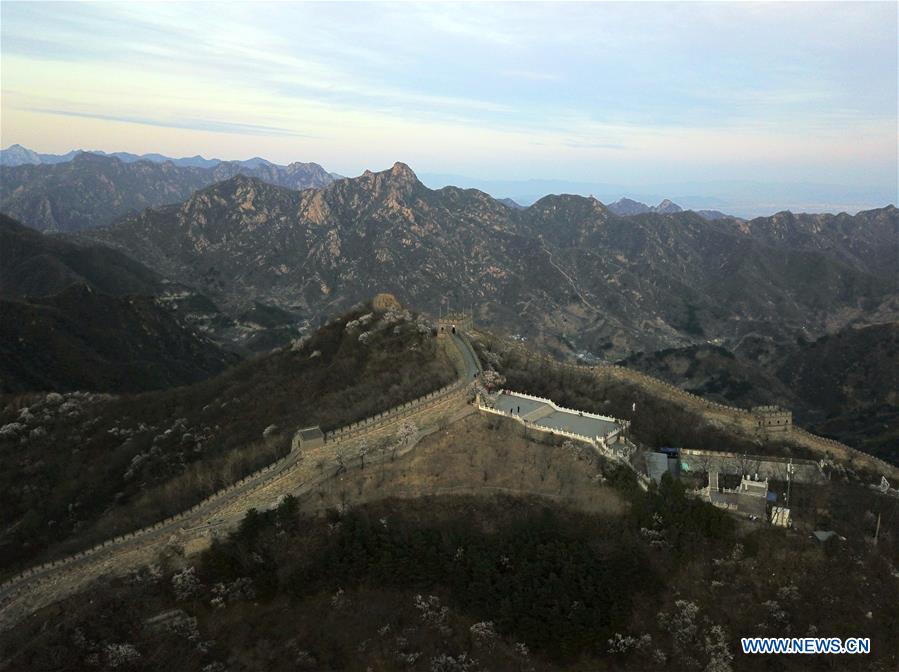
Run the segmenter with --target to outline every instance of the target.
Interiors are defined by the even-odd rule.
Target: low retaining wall
[[[601,437],[590,437],[558,429],[545,427],[530,423],[520,416],[512,415],[485,405],[478,401],[478,409],[483,412],[515,420],[527,428],[550,434],[563,436],[584,442],[594,447],[598,445]]]
[[[756,474],[761,478],[782,481],[788,480],[788,469],[792,470],[790,477],[794,482],[809,483],[820,483],[827,480],[820,464],[811,460],[794,459],[753,455],[744,455],[728,452],[719,452],[685,449],[680,451],[680,463],[690,471],[716,472],[735,475]]]

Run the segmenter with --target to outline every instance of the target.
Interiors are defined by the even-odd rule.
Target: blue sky
[[[801,181],[897,190],[897,5],[893,3],[673,3],[477,4],[283,3],[270,4],[4,3],[2,12],[2,145],[17,143],[45,152],[63,152],[76,147],[232,158],[260,155],[278,162],[315,161],[348,176],[403,160],[418,171],[510,180],[544,178],[639,185],[720,180]]]

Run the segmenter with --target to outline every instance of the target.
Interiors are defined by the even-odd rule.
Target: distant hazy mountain
[[[680,206],[668,199],[664,199],[656,206],[649,206],[644,203],[624,197],[608,205],[608,209],[619,216],[628,216],[640,214],[653,213],[671,214],[685,211]],[[708,220],[713,220],[729,218],[730,216],[716,210],[694,210],[694,211],[695,213]]]
[[[252,159],[249,166],[234,162],[221,162],[210,168],[183,166],[146,160],[127,162],[119,158],[81,152],[70,161],[51,164],[0,166],[0,210],[39,230],[68,232],[106,224],[129,212],[182,201],[196,190],[239,174],[248,174],[268,182],[293,189],[325,186],[335,179],[316,163],[293,163],[287,166],[279,166],[260,160]]]
[[[85,153],[120,159],[123,163],[134,163],[140,161],[149,161],[155,163],[171,163],[178,167],[205,168],[211,169],[224,164],[228,164],[252,171],[262,168],[268,168],[270,173],[279,170],[299,166],[313,167],[318,165],[313,163],[295,163],[284,165],[276,164],[260,157],[244,160],[228,161],[215,158],[207,159],[199,155],[188,157],[175,158],[156,153],[150,153],[139,155],[127,152],[116,152],[108,153],[101,150],[73,150],[60,155],[35,152],[18,144],[15,144],[6,149],[0,150],[0,166],[39,165],[50,165],[72,161],[77,156]],[[324,183],[344,177],[336,173],[324,173],[331,178]],[[327,179],[317,174],[317,180]],[[295,167],[293,173],[298,172]]]
[[[6,149],[0,150],[0,165],[7,165],[12,166],[26,164],[40,164],[42,161],[41,156],[37,153],[18,144],[15,144]]]
[[[664,199],[656,206],[651,211],[664,214],[669,214],[682,212],[683,208],[668,199]]]
[[[475,178],[462,175],[433,173],[420,176],[424,183],[432,188],[454,185],[465,188],[477,188],[497,198],[510,198],[523,205],[530,205],[546,195],[563,193],[587,196],[592,195],[604,203],[613,203],[625,196],[643,203],[656,203],[663,199],[668,198],[683,208],[698,211],[716,211],[743,218],[766,216],[782,211],[821,213],[857,212],[896,202],[897,194],[895,186],[865,188],[835,184],[711,180],[703,182],[660,182],[645,184],[608,183],[555,179],[504,180]]]
[[[139,155],[126,152],[118,152],[108,153],[97,150],[84,150],[90,153],[117,158],[126,163],[132,163],[137,161],[146,160],[158,163],[170,162],[177,166],[182,167],[212,168],[223,162],[218,159],[207,159],[198,155],[191,157],[174,158],[154,153]],[[76,151],[81,154],[81,149]]]
[[[117,158],[126,163],[132,163],[143,160],[159,163],[170,162],[177,166],[182,167],[213,168],[223,163],[235,163],[246,168],[256,168],[262,165],[277,165],[258,157],[242,161],[225,161],[217,158],[207,159],[198,155],[191,157],[174,158],[156,153],[150,153],[139,155],[127,152],[116,152],[108,153],[101,150],[87,150],[77,149],[61,155],[36,152],[15,143],[6,149],[0,150],[0,165],[8,166],[50,164],[63,163],[73,160],[76,155],[83,153],[88,153]]]
[[[614,213],[621,216],[627,216],[639,214],[652,213],[670,214],[675,213],[682,212],[683,208],[668,199],[664,199],[656,206],[649,206],[643,203],[626,198],[622,198],[617,201],[608,205],[608,209]]]
[[[297,190],[325,187],[336,179],[318,164],[312,163],[295,162],[282,167],[263,160],[254,159],[246,162],[223,162],[211,170],[211,174],[215,181],[220,181],[239,174],[255,177],[271,184]]]
[[[512,208],[517,210],[524,209],[525,205],[524,207],[512,199],[508,198],[501,198],[497,201]]]
[[[693,211],[705,219],[710,220],[715,220],[733,218],[732,216],[717,210],[700,209]]]
[[[198,192],[182,204],[147,210],[107,228],[85,232],[85,236],[119,247],[164,275],[193,287],[225,307],[247,302],[248,297],[314,318],[336,313],[378,291],[389,291],[416,308],[437,312],[441,305],[481,307],[480,319],[494,327],[523,334],[550,347],[612,356],[717,338],[738,339],[751,331],[789,339],[798,331],[814,335],[874,312],[895,313],[895,286],[887,272],[894,207],[857,216],[764,219],[747,226],[737,220],[708,221],[693,212],[656,213],[619,217],[595,199],[569,195],[545,197],[525,210],[509,208],[480,191],[449,187],[430,191],[405,164],[396,164],[392,169],[336,182],[321,190],[290,191],[241,175]],[[842,241],[848,230],[863,231],[852,246]]]
[[[643,203],[624,197],[607,205],[608,209],[614,213],[621,216],[627,216],[639,214],[643,214],[654,211],[651,207]]]

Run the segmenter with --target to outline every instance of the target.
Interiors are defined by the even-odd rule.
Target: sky
[[[645,186],[683,182],[748,181],[767,183],[814,182],[895,194],[897,186],[897,3],[429,3],[20,3],[0,2],[0,145],[18,143],[41,152],[62,153],[74,148],[240,159],[259,155],[279,163],[314,161],[337,173],[352,175],[404,161],[421,173],[463,175],[486,180],[552,179]]]

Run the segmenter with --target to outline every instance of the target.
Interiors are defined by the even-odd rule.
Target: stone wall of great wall
[[[364,442],[373,443],[396,432],[397,425],[404,420],[413,421],[421,430],[408,449],[442,420],[460,412],[467,404],[470,372],[458,347],[469,347],[455,339],[449,340],[457,347],[447,347],[447,352],[461,375],[455,382],[415,400],[327,434],[324,446],[307,453],[294,452],[218,491],[190,508],[147,527],[110,539],[67,557],[30,568],[0,584],[0,630],[7,629],[24,617],[40,608],[73,594],[103,574],[122,575],[154,561],[166,546],[178,546],[188,553],[205,548],[214,537],[223,535],[235,528],[249,508],[266,509],[284,495],[302,493],[333,477],[343,469],[339,458],[359,457],[352,452]],[[385,455],[368,455],[368,462],[386,459]]]
[[[794,425],[767,427],[748,410],[729,406],[708,400],[686,391],[668,382],[628,368],[613,364],[592,366],[562,362],[546,354],[533,352],[519,343],[501,339],[491,334],[474,332],[485,341],[504,351],[513,351],[527,360],[537,362],[561,372],[593,375],[602,380],[621,382],[633,385],[666,399],[670,400],[699,414],[711,424],[726,428],[753,439],[764,438],[783,440],[808,449],[825,458],[831,458],[885,477],[894,483],[899,479],[899,468],[875,457],[839,442],[815,435]]]

